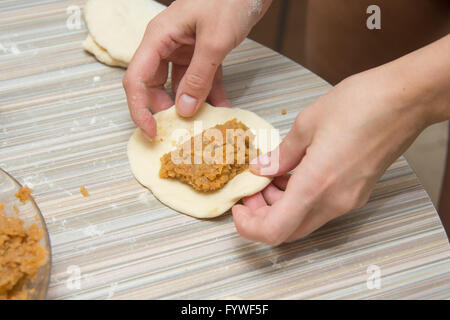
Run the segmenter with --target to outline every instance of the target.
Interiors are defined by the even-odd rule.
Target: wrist
[[[391,109],[397,114],[395,118],[399,119],[399,117],[408,118],[412,126],[420,132],[430,125],[434,123],[434,117],[431,108],[426,108],[431,104],[427,103],[428,98],[423,84],[410,77],[410,75],[397,65],[393,64],[388,64],[380,67],[380,76],[383,80],[381,83],[382,88],[380,89],[385,100],[385,107]]]
[[[397,113],[397,116],[408,117],[416,127],[422,130],[432,124],[450,119],[450,64],[447,57],[450,46],[450,36],[446,36],[432,44],[384,65],[361,73],[355,76],[368,80],[366,81],[371,87],[372,95],[379,97],[384,101],[383,105],[391,111]]]
[[[425,126],[450,119],[450,63],[448,59],[448,53],[450,49],[450,35],[443,38],[427,46],[380,67],[388,80],[391,94],[395,102],[407,112],[414,112],[423,121]]]
[[[389,68],[385,65],[353,75],[345,80],[337,86],[343,86],[352,89],[355,103],[367,110],[369,117],[382,119],[383,122],[394,122],[408,127],[404,127],[406,133],[415,135],[424,130],[429,124],[428,116],[424,110],[423,105],[419,103],[415,97],[416,92],[412,90],[405,90],[401,80],[402,76]],[[362,103],[358,100],[363,97]]]

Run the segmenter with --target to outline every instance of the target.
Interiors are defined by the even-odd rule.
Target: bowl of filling
[[[50,279],[51,259],[50,243],[46,224],[40,210],[31,195],[32,191],[29,187],[23,186],[7,172],[0,168],[0,300],[30,300],[45,299]]]

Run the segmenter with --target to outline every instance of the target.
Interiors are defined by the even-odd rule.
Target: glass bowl
[[[51,253],[50,244],[47,227],[40,210],[32,197],[23,204],[13,195],[22,187],[20,183],[4,170],[0,168],[0,202],[5,205],[4,210],[7,217],[11,216],[21,218],[24,222],[24,226],[28,228],[31,224],[35,223],[40,229],[44,230],[44,234],[40,242],[40,244],[48,251],[48,259],[47,263],[39,268],[38,272],[34,278],[28,280],[25,285],[28,292],[27,299],[34,300],[45,299],[49,285],[51,265]],[[13,209],[15,203],[19,209],[19,213],[17,215]]]

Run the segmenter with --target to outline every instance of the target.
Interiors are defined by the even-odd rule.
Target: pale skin
[[[298,114],[293,126],[280,145],[278,170],[272,174],[273,182],[261,192],[247,198],[232,208],[233,218],[238,232],[245,238],[273,245],[294,241],[306,236],[329,221],[365,204],[378,180],[389,166],[398,158],[427,126],[450,119],[450,34],[434,43],[389,63],[347,78]],[[173,102],[163,87],[167,77],[167,61],[173,61],[172,84],[176,97],[175,101],[178,114],[187,117],[192,116],[206,98],[215,106],[229,107],[229,103],[221,79],[221,64],[226,55],[243,40],[269,7],[271,1],[263,1],[260,11],[252,9],[253,0],[178,0],[149,24],[145,36],[128,69],[123,81],[132,118],[150,140],[156,135],[156,124],[149,110],[156,112],[172,106]],[[260,174],[267,161],[262,160],[250,167],[253,173]]]

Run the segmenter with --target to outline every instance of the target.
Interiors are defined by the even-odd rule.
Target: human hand
[[[393,79],[389,82],[384,68],[378,68],[344,80],[325,95],[299,113],[293,126],[278,148],[279,158],[275,166],[273,164],[277,159],[260,158],[257,164],[251,165],[252,172],[259,174],[271,163],[275,169],[271,176],[275,177],[272,183],[261,192],[243,199],[243,204],[235,205],[232,209],[235,224],[238,232],[245,238],[273,245],[296,240],[309,234],[332,219],[364,205],[376,183],[385,171],[407,148],[429,123],[418,100],[406,99],[402,93],[406,90]],[[286,174],[295,168],[293,175]]]
[[[226,92],[222,83],[222,71],[221,64],[226,55],[246,37],[253,26],[262,17],[272,0],[261,1],[261,7],[253,7],[253,0],[177,0],[149,23],[142,41],[131,62],[124,77],[123,82],[132,119],[142,130],[145,136],[150,139],[156,137],[156,123],[149,109],[155,113],[173,106],[173,101],[164,88],[168,75],[168,64],[172,61],[172,89],[176,96],[176,107],[179,114],[186,117],[192,116],[203,102],[208,98],[211,104],[217,106],[230,106],[226,96]]]

